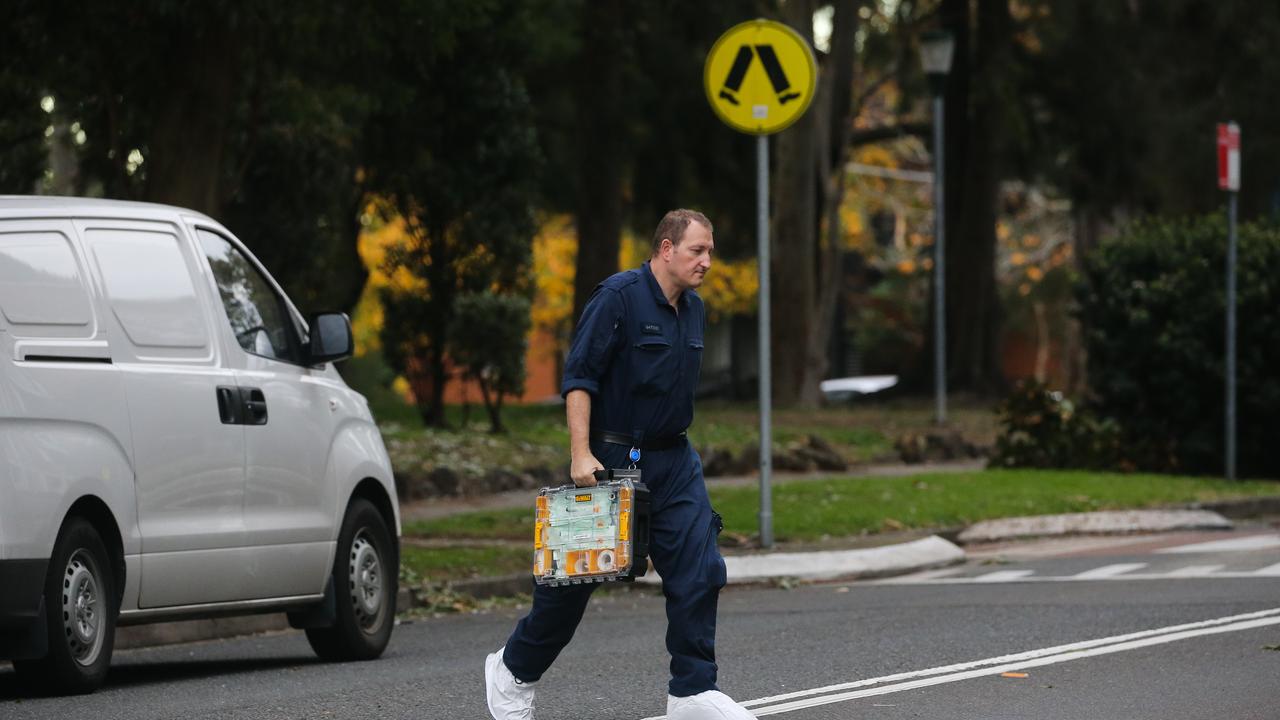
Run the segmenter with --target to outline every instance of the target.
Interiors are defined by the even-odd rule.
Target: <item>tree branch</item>
[[[885,73],[873,81],[859,96],[856,102],[855,108],[861,109],[873,95],[885,84],[894,78],[897,73],[897,63],[891,63]]]
[[[910,122],[887,126],[882,126],[849,132],[849,145],[854,146],[859,146],[887,140],[909,137],[927,138],[932,128],[932,124],[921,122]]]

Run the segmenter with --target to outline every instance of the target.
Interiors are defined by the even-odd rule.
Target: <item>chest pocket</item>
[[[690,389],[695,391],[699,379],[699,375],[703,357],[704,344],[702,338],[690,338],[688,341],[687,351],[685,354],[685,372]]]
[[[675,380],[676,370],[674,359],[676,355],[670,342],[661,336],[645,336],[634,344],[632,351],[632,367],[636,383],[635,387],[638,393],[648,395],[660,395],[669,393]]]

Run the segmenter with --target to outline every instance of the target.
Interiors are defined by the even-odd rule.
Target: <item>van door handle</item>
[[[241,405],[238,388],[226,386],[217,386],[216,393],[220,419],[223,424],[241,424]]]
[[[246,387],[239,387],[243,410],[242,423],[248,425],[265,425],[268,421],[268,413],[266,400],[262,390],[258,388]]]

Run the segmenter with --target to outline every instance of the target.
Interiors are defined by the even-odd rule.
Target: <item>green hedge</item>
[[[1076,293],[1084,329],[1093,412],[1117,421],[1122,431],[1121,453],[1141,469],[1203,473],[1221,473],[1224,458],[1225,278],[1227,227],[1223,214],[1178,220],[1152,219],[1137,223],[1102,244],[1086,259],[1083,280]],[[1280,228],[1273,224],[1245,224],[1239,227],[1237,378],[1238,469],[1242,475],[1280,477],[1280,414]]]

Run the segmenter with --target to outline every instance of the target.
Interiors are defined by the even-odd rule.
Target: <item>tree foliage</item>
[[[1106,213],[1208,212],[1220,201],[1214,190],[1214,123],[1235,120],[1243,127],[1243,176],[1242,211],[1246,218],[1275,209],[1273,195],[1280,186],[1280,137],[1269,131],[1280,123],[1280,107],[1269,100],[1280,72],[1280,59],[1273,50],[1280,41],[1280,5],[1242,0],[1174,0],[1120,3],[1103,0],[1040,0],[1027,6],[1022,28],[1028,42],[1021,85],[1034,142],[1029,168],[1062,187],[1080,204]]]
[[[546,209],[572,214],[578,240],[572,317],[575,321],[596,284],[619,269],[617,260],[625,231],[647,237],[665,212],[678,206],[703,209],[717,226],[717,253],[737,258],[752,251],[754,180],[752,139],[723,127],[707,104],[701,82],[706,53],[721,32],[772,7],[752,0],[692,4],[673,0],[633,3],[618,0],[572,0],[546,3],[539,8],[537,25],[548,38],[532,56],[527,75],[537,110],[537,128],[548,161],[539,186]]]
[[[1086,263],[1085,277],[1078,294],[1081,314],[1090,320],[1085,337],[1095,412],[1118,421],[1123,433],[1123,452],[1141,469],[1203,473],[1220,471],[1224,455],[1224,356],[1226,219],[1220,214],[1183,219],[1150,219],[1134,224],[1122,234],[1100,245]],[[1239,233],[1238,328],[1238,387],[1239,467],[1242,475],[1276,477],[1280,470],[1272,445],[1280,427],[1274,412],[1280,399],[1280,375],[1274,371],[1280,361],[1280,286],[1273,269],[1280,265],[1280,229],[1274,225],[1244,224]]]
[[[443,397],[452,345],[450,319],[457,297],[476,292],[525,292],[528,285],[534,184],[541,158],[532,121],[532,107],[517,68],[525,50],[522,14],[497,5],[475,4],[451,19],[450,44],[435,55],[424,55],[409,36],[389,49],[400,95],[374,111],[366,141],[369,188],[386,198],[404,222],[408,242],[387,252],[388,274],[406,273],[416,281],[414,293],[383,291],[385,322],[382,335],[386,356],[409,380],[426,423],[438,426],[444,423]]]
[[[350,4],[323,8],[292,0],[261,4],[143,0],[123,6],[54,0],[6,2],[15,43],[6,47],[6,70],[0,77],[0,91],[22,92],[5,102],[0,131],[13,124],[18,138],[30,138],[31,117],[46,96],[52,109],[42,121],[68,140],[53,146],[68,163],[53,168],[44,191],[160,202],[193,208],[225,221],[271,269],[287,290],[307,308],[350,309],[360,292],[365,274],[353,251],[360,197],[356,152],[368,99],[359,77],[369,66],[374,32]],[[24,143],[0,163],[0,177],[29,192],[31,143]]]
[[[451,358],[467,377],[478,384],[490,421],[490,431],[496,434],[505,431],[500,417],[504,397],[523,393],[526,376],[525,359],[530,321],[530,302],[519,295],[483,292],[460,295],[455,300],[450,328]]]

